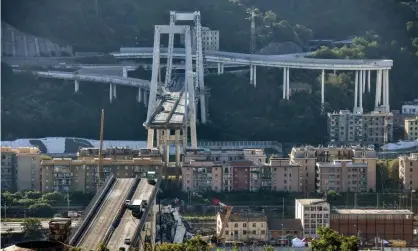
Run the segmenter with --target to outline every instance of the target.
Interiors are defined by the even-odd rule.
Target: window
[[[238,223],[235,223],[234,226],[236,228],[238,228]]]
[[[247,231],[245,230],[243,230],[243,235],[246,235],[247,233]]]
[[[252,226],[255,227],[256,227],[256,223],[253,223]]]
[[[247,227],[247,224],[245,223],[243,223],[243,227]]]
[[[261,234],[265,234],[265,230],[261,230]]]

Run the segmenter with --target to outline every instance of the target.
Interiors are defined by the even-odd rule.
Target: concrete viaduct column
[[[143,92],[143,99],[145,107],[149,106],[148,105],[148,92],[149,91],[145,90]]]
[[[113,100],[113,84],[110,84],[109,89],[109,100],[111,104]]]
[[[376,86],[375,103],[375,109],[378,108],[381,103],[382,91],[382,70],[377,70],[376,75]]]
[[[325,87],[325,70],[322,70],[321,79],[321,113],[324,113],[324,99],[325,95],[324,91]]]
[[[77,80],[74,81],[75,92],[78,92],[79,90],[79,81]]]
[[[142,89],[140,88],[138,88],[137,101],[139,103],[141,103],[142,99],[142,94],[143,96],[142,92]]]
[[[180,165],[180,160],[181,162],[180,155],[180,147],[181,141],[180,143],[181,138],[180,133],[180,129],[176,129],[175,132],[175,157],[176,167],[179,167]]]
[[[290,96],[290,69],[288,68],[283,68],[283,99],[285,99],[289,100]]]
[[[359,77],[358,71],[355,71],[355,83],[354,98],[354,106],[353,111],[354,113],[357,109],[358,101],[358,75]]]
[[[113,96],[116,100],[117,95],[116,86],[116,84],[112,84],[113,88]]]
[[[218,62],[218,72],[217,70],[218,75],[219,75],[224,73],[224,63]]]
[[[123,78],[127,78],[128,76],[128,74],[127,67],[123,67],[122,70],[122,74]]]
[[[37,37],[35,37],[34,42],[35,40],[35,45],[36,55],[39,56],[40,56],[40,52],[39,41]]]
[[[154,148],[154,129],[148,129],[147,142],[147,148]]]

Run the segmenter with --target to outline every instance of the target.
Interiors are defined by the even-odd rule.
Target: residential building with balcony
[[[266,156],[263,150],[259,149],[229,150],[221,150],[191,149],[186,151],[182,167],[182,187],[184,191],[205,191],[209,190],[218,191],[227,191],[240,190],[255,191],[264,186],[268,186],[270,182],[270,175],[263,174],[266,170],[265,166]]]
[[[413,244],[413,218],[414,214],[408,210],[373,209],[336,209],[332,211],[330,223],[330,228],[346,236],[358,236],[362,243],[375,243],[376,238],[387,240],[404,240],[409,244]]]
[[[102,150],[102,157],[105,158],[109,158],[117,160],[124,160],[131,159],[135,158],[140,155],[141,149],[143,152],[143,149],[120,148],[119,148],[106,148]],[[77,155],[77,159],[82,160],[92,160],[98,157],[99,157],[99,148],[82,148],[78,151]]]
[[[300,192],[300,181],[299,177],[300,171],[301,166],[299,164],[291,162],[288,158],[279,158],[271,157],[269,165],[271,169],[271,191],[279,191]]]
[[[411,153],[411,155],[409,156],[402,156],[398,157],[399,163],[399,179],[401,184],[404,189],[409,190],[414,190],[418,189],[418,153]]]
[[[99,180],[98,168],[99,164],[99,158],[83,160],[73,160],[69,158],[55,158],[51,160],[45,160],[41,162],[42,178],[42,192],[57,191],[81,191],[85,192],[90,191],[95,191]],[[112,173],[118,178],[133,178],[137,175],[144,177],[148,171],[160,172],[162,165],[162,159],[161,155],[157,154],[158,149],[141,149],[143,153],[132,159],[122,159],[102,158],[102,168],[100,174],[100,179],[101,183],[105,181],[108,176]]]
[[[376,187],[376,165],[377,161],[376,152],[373,147],[347,146],[320,146],[316,147],[310,146],[304,146],[292,148],[290,155],[291,162],[296,163],[300,165],[299,171],[300,185],[300,192],[313,192],[317,191],[318,179],[318,168],[327,164],[323,163],[331,163],[328,165],[333,165],[334,161],[337,160],[351,161],[350,166],[354,166],[358,163],[366,163],[367,165],[366,171],[367,177],[367,191],[371,190],[375,191]],[[319,166],[316,165],[320,162]]]
[[[40,165],[41,161],[41,157],[40,150],[35,147],[22,147],[16,148],[17,168],[17,186],[18,190],[41,190],[41,169]]]
[[[317,163],[317,189],[318,193],[325,193],[331,190],[339,192],[367,192],[368,188],[367,175],[367,163],[355,163],[350,160],[335,160],[332,162],[321,162]]]
[[[319,236],[316,234],[316,229],[322,226],[326,227],[330,227],[330,207],[329,203],[324,200],[320,199],[295,199],[295,219],[300,219],[302,225],[303,231],[303,237],[311,237],[315,238]]]
[[[206,27],[202,27],[202,46],[204,50],[212,50],[219,51],[219,41],[220,37],[219,34],[219,30],[211,30],[210,28]],[[194,26],[191,31],[192,39],[192,50],[196,50],[196,29]],[[184,44],[184,35],[181,35],[180,41],[183,46]]]
[[[417,140],[418,138],[418,115],[417,117],[411,118],[406,118],[404,121],[405,136],[405,140]]]
[[[371,144],[382,145],[393,140],[393,113],[386,113],[375,111],[366,114],[358,113],[353,113],[348,110],[341,110],[340,112],[328,113],[328,131],[330,142],[341,143]]]
[[[418,99],[414,99],[413,101],[408,101],[403,105],[402,106],[402,114],[407,115],[411,115],[413,116],[418,115]],[[418,7],[418,4],[417,5]]]
[[[1,150],[2,158],[1,169],[2,189],[7,190],[13,191],[30,190],[40,190],[41,185],[40,182],[41,178],[40,161],[41,157],[39,149],[34,147],[20,147],[16,148],[6,147],[2,147]]]
[[[10,147],[1,147],[1,187],[2,191],[15,191],[17,190],[17,186],[16,182],[17,178],[17,154],[15,150]]]
[[[248,212],[236,213],[233,212],[230,216],[229,221],[224,233],[225,241],[268,241],[268,235],[267,216],[262,213],[252,213]],[[216,233],[219,234],[222,228],[225,217],[225,212],[219,212],[216,217]]]

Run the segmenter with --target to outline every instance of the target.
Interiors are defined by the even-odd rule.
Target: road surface
[[[101,208],[84,235],[81,240],[78,246],[86,250],[96,250],[98,245],[102,240],[109,229],[116,214],[122,203],[124,203],[126,196],[129,191],[129,189],[134,181],[134,178],[128,179],[116,179],[114,186],[107,196]]]
[[[127,209],[125,212],[118,227],[115,230],[107,246],[109,250],[117,250],[121,247],[125,247],[126,250],[128,250],[129,245],[125,245],[124,240],[128,238],[132,239],[134,233],[140,221],[140,220],[132,216],[131,210]],[[133,200],[143,199],[148,200],[154,188],[154,186],[148,184],[147,179],[141,179],[135,192],[132,199]]]

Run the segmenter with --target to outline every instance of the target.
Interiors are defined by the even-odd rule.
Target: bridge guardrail
[[[123,203],[119,208],[112,222],[111,226],[108,230],[103,238],[102,243],[105,245],[107,245],[109,241],[115,230],[119,224],[123,215],[125,214],[126,208],[125,201],[132,198],[137,187],[138,187],[140,180],[139,176],[137,174],[134,181],[129,189],[127,194]]]
[[[161,182],[161,178],[158,178],[158,179],[154,187],[154,190],[151,195],[148,201],[148,206],[145,211],[142,215],[140,222],[135,230],[131,244],[129,246],[128,251],[132,251],[134,247],[135,247],[139,246],[140,242],[140,238],[141,230],[143,229],[149,214],[149,212],[153,206],[152,202],[154,201],[159,189]]]
[[[109,190],[111,186],[114,182],[116,179],[114,175],[115,174],[111,174],[106,180],[104,184],[98,190],[93,198],[85,209],[84,212],[88,212],[82,218],[81,223],[72,232],[69,239],[69,244],[73,246],[76,245],[80,237],[80,235],[85,228],[87,223],[88,223],[95,212],[98,206],[98,202],[102,201],[102,200]]]

